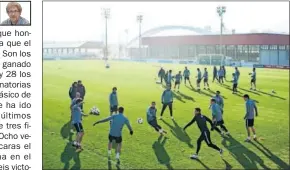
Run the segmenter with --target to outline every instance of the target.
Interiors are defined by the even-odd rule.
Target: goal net
[[[202,65],[224,65],[225,63],[225,56],[221,54],[199,54],[198,57],[198,63]]]

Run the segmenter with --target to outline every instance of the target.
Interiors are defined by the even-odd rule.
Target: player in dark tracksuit
[[[73,82],[73,83],[69,90],[69,96],[72,101],[76,96],[77,90],[77,82]]]
[[[198,153],[199,153],[202,141],[203,141],[204,139],[208,146],[216,150],[221,154],[223,153],[223,150],[221,149],[217,146],[211,142],[210,133],[210,132],[207,126],[206,122],[209,122],[211,125],[211,130],[213,130],[213,124],[211,120],[207,117],[201,114],[201,109],[199,108],[195,108],[195,113],[194,111],[195,116],[194,117],[183,129],[185,131],[187,127],[188,127],[194,123],[194,122],[198,122],[197,123],[199,130],[200,128],[201,134],[197,141],[197,145],[196,154],[194,154],[189,158],[196,159],[198,158]]]
[[[214,80],[217,80],[218,82],[218,74],[217,76],[218,72],[216,66],[214,66],[213,69],[213,78],[212,82],[214,82]]]
[[[246,94],[243,96],[245,101],[246,101],[245,106],[246,104],[246,116],[245,114],[244,118],[246,122],[247,135],[248,135],[247,139],[245,141],[247,142],[251,140],[250,134],[250,130],[252,130],[253,133],[253,137],[255,141],[256,139],[256,131],[254,127],[254,119],[255,115],[256,117],[258,116],[258,112],[257,107],[254,101],[250,99],[249,95]]]
[[[218,72],[219,80],[218,78],[219,83],[223,84],[224,82],[223,78],[224,80],[224,71],[222,67],[220,67],[220,70]]]
[[[158,77],[160,78],[161,85],[163,82],[163,80],[165,75],[165,71],[161,66],[161,68],[158,73]]]
[[[78,80],[77,85],[77,92],[81,93],[80,94],[81,99],[84,100],[86,92],[85,87],[83,85],[81,80]],[[80,106],[83,111],[83,104]]]
[[[182,75],[180,70],[179,73],[175,75],[175,80],[174,91],[176,88],[177,85],[178,87],[178,91],[179,93],[180,84],[182,80]]]
[[[162,107],[160,119],[162,119],[163,114],[165,110],[167,107],[167,106],[169,107],[171,119],[175,119],[173,117],[173,113],[171,112],[173,112],[172,108],[173,98],[173,92],[171,90],[171,86],[169,85],[167,85],[167,88],[162,94],[161,100],[163,105]]]
[[[226,71],[225,66],[222,66],[222,68],[224,72],[224,78],[226,81]]]
[[[207,68],[204,68],[204,72],[203,76],[204,82],[204,90],[206,90],[206,85],[208,90],[209,88],[208,77],[208,73]]]
[[[157,110],[155,106],[156,106],[156,102],[153,101],[151,104],[151,106],[147,109],[146,113],[147,117],[147,121],[149,125],[150,125],[158,132],[162,135],[162,134],[166,134],[167,132],[164,130],[162,128],[157,122],[156,114]]]

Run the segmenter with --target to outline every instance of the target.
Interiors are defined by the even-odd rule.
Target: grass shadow
[[[193,148],[193,145],[191,143],[191,139],[185,131],[183,131],[183,128],[179,126],[175,120],[173,120],[174,126],[171,125],[167,122],[162,119],[162,122],[169,127],[172,134],[180,141],[185,143],[191,148]]]
[[[240,89],[249,93],[256,94],[254,95],[259,95],[260,97],[261,93],[260,95],[259,93],[252,90],[248,90],[243,88],[238,87],[238,89]]]
[[[64,170],[68,170],[70,166],[70,161],[73,160],[74,160],[74,164],[75,163],[71,169],[74,170],[79,170],[81,169],[81,165],[79,155],[80,153],[75,151],[75,149],[72,145],[71,147],[71,142],[68,142],[64,149],[64,150],[61,155],[61,162],[64,163],[64,167],[63,168]]]
[[[72,134],[71,129],[73,129],[73,124],[72,126],[71,121],[68,121],[67,123],[63,125],[60,131],[60,133],[63,139],[68,139],[71,143],[72,139],[73,133]]]
[[[152,147],[157,158],[159,163],[166,166],[169,169],[173,169],[170,163],[171,160],[164,146],[166,142],[166,140],[169,138],[165,137],[164,138],[162,137],[164,136],[160,135],[157,140],[153,143]]]
[[[193,102],[196,102],[193,97],[188,96],[180,92],[177,92],[181,97],[187,100],[189,100]]]
[[[259,150],[267,157],[271,160],[278,166],[279,166],[280,169],[290,169],[290,168],[289,164],[288,164],[275,155],[267,148],[261,143],[259,141],[255,141],[250,143],[257,148]]]
[[[202,94],[209,97],[211,97],[213,96],[209,94],[204,92],[205,91],[200,90],[200,91],[197,90],[193,87],[185,86],[192,91],[196,92],[200,94]]]
[[[222,143],[225,148],[228,149],[229,153],[245,168],[243,169],[258,169],[257,164],[258,164],[264,169],[269,169],[264,163],[264,162],[261,158],[238,141],[235,139],[231,137],[225,137],[224,139],[223,137]],[[229,142],[229,144],[226,143]]]
[[[205,169],[209,170],[211,169],[200,160],[198,159],[195,160],[200,163],[204,168]]]
[[[261,94],[269,95],[271,97],[277,98],[283,100],[287,100],[285,98],[271,94],[272,93],[268,93],[261,91],[257,90],[258,93],[263,93]]]
[[[176,95],[178,94],[172,91],[173,95],[173,98],[175,98],[180,101],[180,102],[185,103],[185,102],[186,101],[182,100],[182,97],[178,95]]]
[[[225,170],[231,170],[233,168],[226,160],[222,159],[225,164],[226,168],[225,166]]]

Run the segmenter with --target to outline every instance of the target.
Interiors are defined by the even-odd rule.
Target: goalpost
[[[199,54],[198,56],[198,60],[199,64],[206,65],[224,65],[225,61],[225,56],[221,54]]]

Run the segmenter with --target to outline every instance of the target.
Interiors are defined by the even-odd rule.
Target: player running
[[[200,84],[202,77],[201,72],[199,68],[197,68],[197,73],[198,71],[196,78],[198,79],[196,80],[197,86],[197,90],[200,91]]]
[[[118,108],[118,101],[117,92],[117,88],[115,87],[113,87],[112,92],[109,96],[110,110],[110,115],[112,115],[112,114],[117,112]]]
[[[163,105],[162,107],[160,119],[162,119],[163,114],[165,110],[167,107],[167,106],[169,107],[171,119],[175,119],[173,117],[172,102],[173,104],[173,92],[171,90],[171,86],[169,85],[167,85],[167,88],[162,94],[161,100]]]
[[[176,74],[175,79],[174,91],[176,88],[177,85],[178,87],[178,91],[176,92],[179,92],[180,84],[182,80],[182,75],[180,70],[178,74]]]
[[[225,134],[228,135],[229,133],[227,129],[224,125],[223,116],[223,111],[221,107],[217,104],[215,99],[211,99],[211,108],[213,120],[212,120],[214,125],[214,129],[221,134]],[[218,128],[216,127],[218,126],[222,127],[220,128],[225,132],[223,132]]]
[[[209,89],[208,77],[208,73],[207,68],[204,68],[203,81],[204,79],[204,90],[206,90],[206,85],[207,87],[208,91],[210,88]]]
[[[257,69],[253,68],[253,72],[251,74],[250,72],[251,78],[251,88],[249,89],[254,90],[256,90],[256,70]]]
[[[256,140],[256,131],[254,127],[254,118],[256,114],[256,118],[258,115],[258,111],[256,105],[254,101],[250,99],[249,95],[246,94],[242,97],[244,97],[246,109],[246,116],[245,114],[244,118],[246,122],[247,135],[248,135],[247,139],[244,141],[249,142],[251,139],[250,134],[250,130],[252,131],[253,135],[253,139]],[[255,115],[254,113],[255,111]]]
[[[192,86],[190,80],[189,76],[190,78],[190,72],[186,66],[185,69],[183,73],[184,80],[185,86],[186,84],[187,79],[190,85],[191,86]]]
[[[162,135],[167,133],[166,131],[162,129],[163,128],[159,125],[158,125],[156,117],[157,110],[155,106],[156,106],[156,102],[153,101],[151,104],[152,105],[148,108],[146,113],[147,117],[147,121],[149,125],[150,125],[158,132]]]
[[[79,98],[79,99],[76,100],[74,105],[72,107],[72,123],[74,126],[77,132],[76,140],[72,143],[72,146],[76,147],[77,149],[81,149],[82,151],[81,142],[84,134],[84,130],[82,124],[82,116],[88,116],[84,114],[83,115],[81,108],[81,106],[83,102],[83,100]]]
[[[237,77],[236,73],[234,73],[232,74],[233,78],[233,85],[232,94],[236,94],[238,91],[237,92],[238,82],[238,75]]]
[[[199,130],[200,128],[201,134],[197,141],[197,146],[196,153],[191,156],[190,158],[193,159],[198,159],[198,154],[200,150],[201,144],[204,139],[207,144],[209,148],[210,147],[218,151],[222,156],[223,150],[221,149],[211,142],[210,133],[210,132],[207,126],[206,121],[208,121],[211,125],[212,128],[211,128],[213,131],[213,125],[211,120],[207,117],[201,114],[201,109],[199,108],[195,108],[194,114],[195,114],[194,118],[182,129],[185,131],[187,127],[188,127],[194,123],[196,120]]]
[[[93,126],[94,126],[97,124],[109,121],[111,121],[110,131],[109,134],[108,153],[109,157],[111,155],[112,143],[114,139],[117,144],[117,149],[116,158],[119,163],[120,157],[121,148],[122,138],[122,130],[124,125],[126,124],[130,132],[130,135],[133,135],[133,131],[128,119],[124,116],[124,109],[123,107],[119,107],[118,110],[118,114],[115,114],[109,117],[102,120],[100,120],[94,123]]]
[[[161,68],[158,73],[158,77],[160,78],[161,85],[163,82],[163,80],[165,75],[165,71],[161,66]]]

